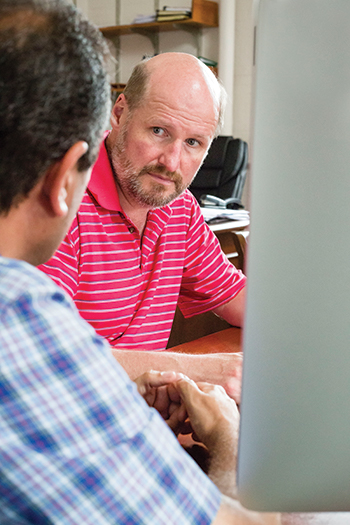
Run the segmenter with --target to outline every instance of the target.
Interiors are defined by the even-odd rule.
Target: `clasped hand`
[[[175,382],[182,380],[184,376],[183,374],[174,372],[160,372],[152,370],[143,374],[134,380],[136,384],[139,392],[150,407],[154,407],[160,414],[176,435],[189,431],[188,427],[185,423],[187,416],[187,412],[185,406],[181,401],[181,397],[175,386]]]
[[[151,371],[144,374],[135,380],[139,392],[150,406],[155,407],[176,435],[192,433],[193,439],[201,442],[210,449],[215,448],[220,440],[229,438],[234,449],[236,449],[239,423],[239,413],[235,401],[228,396],[223,387],[203,382],[197,384],[182,374],[174,372],[161,372]]]

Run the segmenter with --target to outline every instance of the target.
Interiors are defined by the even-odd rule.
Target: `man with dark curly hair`
[[[206,384],[198,385],[175,373],[150,372],[132,382],[111,354],[110,347],[79,314],[68,295],[35,267],[49,259],[63,238],[78,208],[97,154],[109,112],[109,84],[106,72],[106,46],[99,31],[82,17],[71,4],[62,0],[0,0],[0,386],[0,525],[29,524],[101,525],[114,523],[143,524],[227,524],[236,518],[250,525],[258,516],[245,510],[227,496],[234,496],[238,420],[237,407],[221,388]],[[208,477],[181,447],[174,434],[188,427],[187,416],[193,430],[207,447],[211,457]]]

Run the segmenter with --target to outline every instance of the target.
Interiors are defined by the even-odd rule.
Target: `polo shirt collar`
[[[109,210],[122,212],[113,172],[106,149],[105,142],[106,138],[109,134],[109,132],[105,132],[104,139],[101,145],[98,157],[93,168],[90,180],[88,185],[88,189],[93,195],[99,204],[104,208]]]

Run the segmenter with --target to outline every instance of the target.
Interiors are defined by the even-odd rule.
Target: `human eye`
[[[190,138],[186,140],[187,144],[192,147],[194,147],[200,145],[200,142],[197,140],[193,138]]]
[[[164,136],[165,134],[165,130],[162,128],[157,126],[153,126],[152,129],[153,133],[158,136]]]

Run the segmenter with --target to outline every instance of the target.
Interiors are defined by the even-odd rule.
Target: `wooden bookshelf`
[[[144,33],[151,32],[174,31],[183,29],[188,30],[196,30],[205,27],[218,27],[218,3],[208,0],[192,0],[192,13],[191,18],[183,20],[164,22],[156,22],[137,24],[101,27],[100,30],[106,38],[137,33],[146,34]]]

